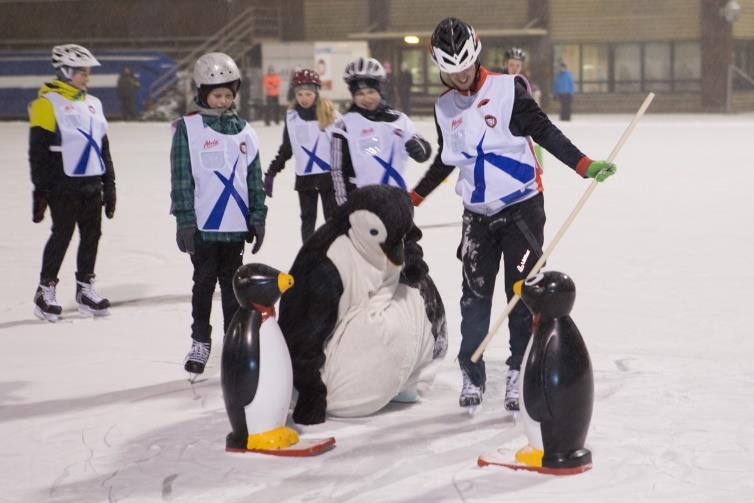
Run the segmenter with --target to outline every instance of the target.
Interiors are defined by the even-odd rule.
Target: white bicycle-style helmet
[[[358,80],[374,80],[382,84],[386,79],[386,74],[385,70],[380,62],[374,58],[367,58],[361,57],[347,64],[344,72],[343,79],[348,84]]]
[[[204,85],[215,85],[228,83],[236,81],[240,82],[241,76],[240,72],[236,64],[232,58],[226,54],[219,52],[214,52],[203,55],[199,58],[194,65],[193,78],[197,87]]]

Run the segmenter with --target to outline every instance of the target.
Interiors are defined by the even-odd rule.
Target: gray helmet
[[[218,52],[214,52],[203,55],[199,58],[194,65],[193,78],[197,87],[204,85],[215,85],[229,83],[236,81],[240,81],[241,77],[240,71],[232,58],[226,54]]]

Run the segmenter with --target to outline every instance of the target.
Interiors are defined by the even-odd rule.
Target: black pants
[[[242,264],[244,242],[225,242],[203,241],[198,234],[195,243],[195,253],[190,257],[194,268],[193,279],[194,283],[192,293],[192,339],[201,342],[209,342],[212,328],[210,324],[210,318],[213,296],[216,285],[219,281],[220,286],[224,325],[223,333],[227,332],[228,326],[239,306],[233,290],[232,283],[233,275]]]
[[[485,364],[482,358],[476,363],[471,363],[470,358],[486,335],[490,326],[492,298],[502,256],[504,264],[505,293],[509,301],[513,296],[512,286],[515,282],[525,278],[541,255],[545,220],[543,195],[539,195],[505,209],[489,217],[465,211],[463,217],[463,235],[458,257],[463,261],[463,276],[461,306],[461,329],[462,339],[458,358],[461,367],[466,370],[474,383],[478,386],[486,382]],[[507,363],[511,369],[519,369],[532,331],[532,317],[525,305],[520,301],[508,316],[511,355]]]
[[[272,118],[277,125],[280,119],[279,116],[279,105],[278,96],[266,96],[265,98],[264,119],[265,125],[269,125]]]
[[[298,190],[301,212],[301,228],[302,242],[306,241],[314,231],[316,222],[317,215],[318,197],[322,200],[323,213],[326,220],[329,220],[336,205],[333,188],[331,186],[328,188],[322,188],[306,190]]]
[[[560,120],[566,121],[570,121],[571,119],[572,98],[572,94],[562,94],[558,96],[560,103],[560,111],[559,116]]]
[[[80,238],[77,256],[77,267],[76,278],[80,281],[88,281],[94,272],[99,240],[101,235],[102,199],[100,191],[89,195],[73,194],[51,194],[48,199],[52,223],[51,235],[44,249],[40,281],[46,283],[52,280],[56,280],[76,225],[78,225]]]

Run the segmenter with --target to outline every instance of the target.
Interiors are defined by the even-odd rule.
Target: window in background
[[[608,92],[609,51],[607,45],[603,44],[598,45],[584,44],[581,50],[581,60],[582,64],[581,69],[581,91],[585,93],[595,93]]]
[[[652,91],[667,92],[671,91],[671,44],[668,42],[660,42],[656,43],[648,43],[644,45],[644,91]]]
[[[555,45],[553,48],[553,77],[557,75],[560,69],[559,66],[561,61],[565,63],[573,76],[575,88],[576,92],[581,92],[581,88],[580,84],[581,80],[580,70],[581,66],[580,48],[580,44],[565,44],[561,45]]]
[[[637,93],[641,91],[641,47],[637,42],[632,44],[618,44],[614,46],[614,91],[621,93]]]
[[[673,91],[701,91],[701,50],[699,42],[675,42],[673,48]]]

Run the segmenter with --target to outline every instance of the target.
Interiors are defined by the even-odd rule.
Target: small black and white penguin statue
[[[534,331],[525,353],[519,382],[521,401],[521,416],[529,444],[515,453],[515,463],[495,455],[479,457],[479,466],[499,465],[514,469],[522,469],[557,475],[567,475],[581,473],[592,468],[592,453],[584,447],[592,415],[594,394],[593,371],[587,348],[579,331],[569,314],[574,304],[576,291],[574,283],[568,275],[554,271],[548,271],[514,284],[513,288],[533,314]]]
[[[233,279],[233,289],[240,306],[233,318],[224,339],[221,362],[221,384],[227,413],[233,430],[226,438],[226,452],[253,452],[284,456],[305,456],[318,454],[332,447],[335,442],[334,438],[301,440],[296,431],[286,425],[292,394],[293,382],[291,360],[284,338],[275,318],[274,306],[282,293],[293,286],[293,277],[263,264],[245,264],[237,270]]]
[[[368,185],[353,191],[345,204],[337,208],[331,217],[304,244],[290,269],[298,285],[283,295],[280,304],[280,325],[291,352],[294,386],[299,393],[292,420],[300,424],[324,423],[326,416],[355,417],[373,414],[392,401],[415,402],[431,385],[437,368],[447,349],[447,327],[444,308],[439,293],[431,279],[418,242],[422,232],[413,224],[413,207],[407,193],[400,188],[384,185]]]

